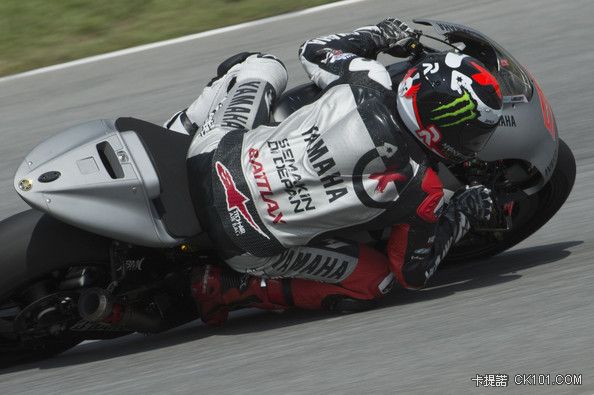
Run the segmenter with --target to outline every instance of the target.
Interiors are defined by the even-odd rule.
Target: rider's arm
[[[427,281],[434,273],[453,245],[466,235],[470,229],[470,221],[476,221],[489,218],[492,208],[492,201],[489,195],[489,190],[481,186],[470,188],[455,195],[439,217],[432,215],[438,201],[443,195],[441,183],[435,174],[430,170],[423,181],[423,190],[427,195],[417,210],[414,217],[407,223],[401,223],[393,226],[391,233],[387,251],[392,270],[402,286],[408,289],[418,289],[424,286]]]
[[[468,222],[463,214],[449,211],[440,217],[438,224],[430,224],[419,221],[412,224],[398,224],[393,226],[388,245],[388,255],[392,270],[401,285],[408,289],[417,289],[422,288],[435,271],[452,246],[462,238],[469,230]]]
[[[356,79],[355,75],[364,72],[365,76],[381,84],[386,88],[391,89],[391,81],[385,67],[375,60],[379,53],[402,44],[403,39],[408,36],[409,27],[394,19],[388,19],[375,26],[369,26],[360,28],[351,33],[334,34],[306,41],[300,48],[299,56],[302,63],[311,80],[321,88],[325,88],[330,84],[342,78],[346,84],[349,78]]]

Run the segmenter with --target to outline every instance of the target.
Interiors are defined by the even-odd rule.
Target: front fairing
[[[558,134],[555,120],[551,107],[539,86],[526,69],[498,44],[480,32],[464,25],[436,20],[418,19],[415,23],[431,26],[449,42],[461,48],[461,52],[481,60],[498,80],[503,96],[503,115],[499,125],[492,137],[479,154],[479,159],[486,161],[493,161],[509,159],[525,161],[536,168],[541,176],[537,184],[524,191],[530,195],[541,189],[551,176],[556,164],[558,144]]]

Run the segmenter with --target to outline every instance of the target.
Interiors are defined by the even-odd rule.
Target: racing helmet
[[[409,131],[425,146],[448,164],[459,163],[472,158],[485,146],[498,124],[502,113],[502,94],[497,80],[480,61],[467,55],[448,52],[429,54],[418,63],[408,70],[398,87],[398,112]]]

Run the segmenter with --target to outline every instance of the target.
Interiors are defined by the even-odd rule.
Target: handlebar
[[[424,45],[420,42],[420,33],[419,35],[415,37],[407,43],[406,47],[405,48],[407,53],[410,53],[413,59],[417,59],[423,55],[425,53],[425,49]]]
[[[420,41],[421,37],[426,37],[430,39],[438,41],[452,47],[456,50],[459,50],[450,43],[433,36],[426,34],[421,30],[414,29],[411,37],[412,39],[406,44],[405,48],[405,52],[411,56],[413,61],[418,59],[424,55],[430,53],[440,52],[435,49],[421,43]]]

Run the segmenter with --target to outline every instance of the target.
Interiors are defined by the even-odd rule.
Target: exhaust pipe
[[[105,289],[94,287],[82,292],[79,298],[78,305],[78,310],[80,315],[85,321],[98,322],[105,320],[112,312],[113,308],[113,302],[110,294]]]
[[[84,320],[88,321],[120,326],[126,329],[141,332],[158,332],[167,329],[167,323],[158,311],[148,312],[141,308],[132,305],[122,306],[114,304],[112,296],[104,289],[95,287],[85,290],[79,298],[78,305],[79,314]]]

